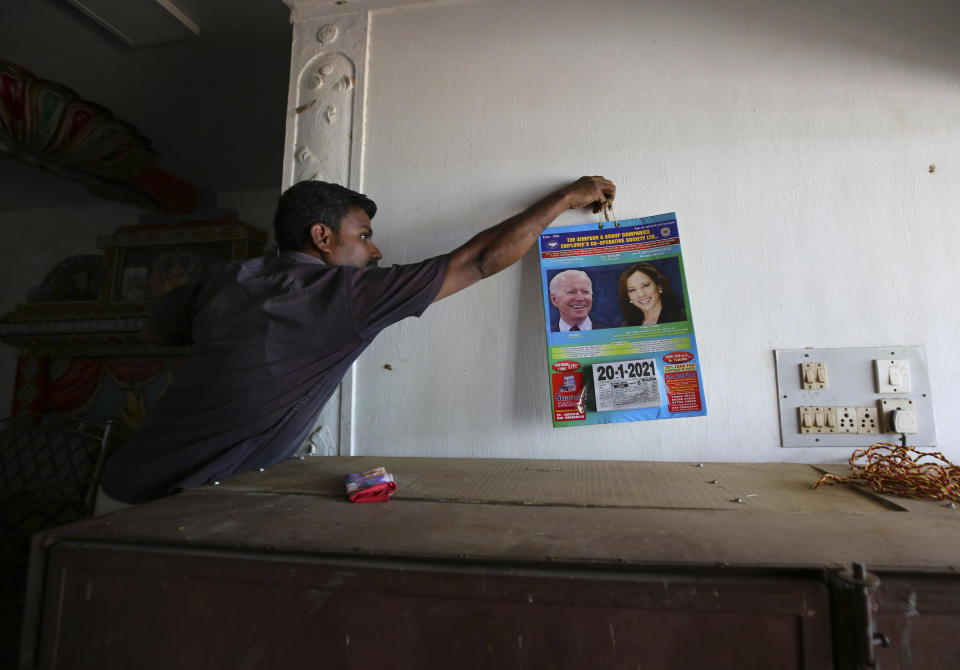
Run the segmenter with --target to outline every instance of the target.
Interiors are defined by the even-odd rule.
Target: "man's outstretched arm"
[[[550,194],[521,213],[479,233],[463,245],[452,252],[446,276],[435,301],[444,298],[504,269],[520,259],[535,242],[542,231],[564,211],[589,206],[597,213],[606,202],[614,200],[616,188],[612,182],[602,177],[584,177]]]

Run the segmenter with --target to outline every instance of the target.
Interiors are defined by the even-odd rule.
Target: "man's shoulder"
[[[274,282],[300,284],[322,278],[328,278],[343,273],[345,268],[326,264],[305,254],[299,253],[282,252],[278,255],[263,256],[233,263],[225,267],[222,276],[228,279],[234,279],[241,283],[252,282],[257,283],[261,282],[274,283]]]
[[[397,292],[402,293],[418,287],[425,290],[442,279],[448,256],[440,256],[413,263],[396,265],[359,267],[346,265],[329,265],[318,259],[301,252],[281,252],[278,256],[263,257],[246,261],[239,265],[233,273],[227,273],[227,279],[249,287],[255,293],[263,289],[270,291],[281,289],[286,293],[307,291],[323,293],[360,295],[370,293],[381,295]]]

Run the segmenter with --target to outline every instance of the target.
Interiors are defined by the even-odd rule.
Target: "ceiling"
[[[40,78],[62,83],[83,98],[107,107],[115,117],[136,127],[157,152],[156,166],[201,188],[220,193],[244,190],[280,188],[290,56],[291,29],[288,9],[281,0],[175,0],[176,5],[200,26],[200,37],[154,47],[131,48],[64,0],[0,1],[0,58],[25,67]],[[0,210],[70,206],[106,202],[81,186],[14,159],[0,157]]]

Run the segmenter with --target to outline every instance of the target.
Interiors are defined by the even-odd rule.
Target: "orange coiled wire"
[[[924,452],[914,447],[899,446],[891,443],[876,443],[867,448],[855,449],[849,459],[851,474],[843,477],[832,474],[824,474],[812,487],[817,488],[826,483],[853,483],[870,486],[874,492],[903,496],[960,502],[960,467],[953,464],[939,452]],[[921,459],[933,459],[922,463]],[[866,463],[858,463],[863,458]]]

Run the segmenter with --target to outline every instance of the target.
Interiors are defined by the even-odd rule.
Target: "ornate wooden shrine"
[[[72,257],[58,263],[26,302],[0,320],[0,341],[20,348],[11,417],[50,414],[88,418],[94,422],[115,419],[118,436],[130,433],[139,423],[147,407],[163,392],[190,351],[145,340],[141,332],[155,300],[169,291],[231,261],[260,256],[267,239],[266,232],[230,217],[205,220],[122,227],[96,241],[105,254]]]

